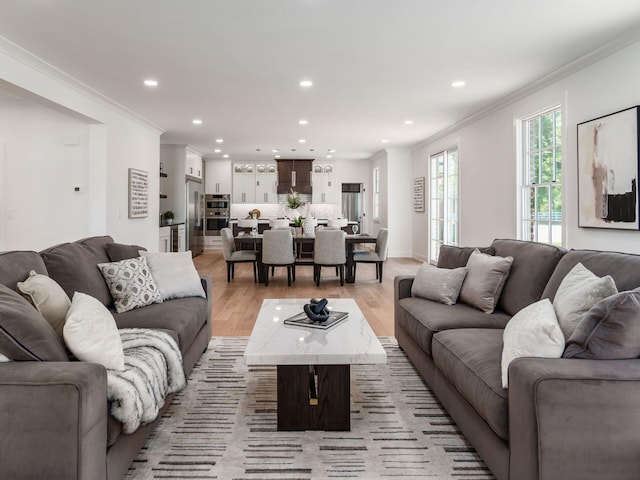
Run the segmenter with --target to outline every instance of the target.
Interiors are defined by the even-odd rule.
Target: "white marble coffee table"
[[[386,353],[356,303],[353,299],[329,299],[329,306],[332,310],[349,312],[349,318],[327,330],[285,325],[284,320],[300,312],[309,299],[265,299],[263,303],[244,354],[246,365],[277,365],[278,382],[278,430],[350,430],[350,365],[386,363]]]

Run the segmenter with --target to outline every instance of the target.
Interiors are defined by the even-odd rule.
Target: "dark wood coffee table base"
[[[309,430],[350,431],[350,365],[278,365],[277,370],[277,391],[278,431],[302,431]]]

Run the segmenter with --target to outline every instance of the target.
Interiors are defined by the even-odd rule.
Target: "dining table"
[[[347,283],[355,283],[355,246],[359,244],[375,244],[377,240],[376,237],[365,233],[360,234],[347,234],[345,238],[346,258],[346,272],[345,279]],[[264,275],[262,259],[262,248],[263,234],[254,234],[242,232],[234,238],[237,249],[249,249],[257,251],[258,281],[264,283]],[[308,258],[306,262],[300,256],[300,252],[304,251],[304,245],[311,246],[311,251],[313,251],[313,245],[315,241],[315,236],[293,235],[293,241],[297,257],[296,265],[312,265],[312,258]]]

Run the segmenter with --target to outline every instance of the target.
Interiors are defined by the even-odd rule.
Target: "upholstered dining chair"
[[[355,278],[358,263],[374,263],[376,266],[376,277],[381,283],[382,281],[383,264],[387,257],[388,243],[388,228],[383,228],[379,230],[376,241],[375,251],[358,251],[358,253],[353,255],[354,263],[354,280]]]
[[[272,229],[264,231],[262,245],[262,262],[264,266],[264,274],[265,286],[268,286],[269,280],[269,267],[283,266],[287,268],[287,272],[288,286],[291,286],[292,278],[295,282],[295,259],[293,245],[293,238],[290,229]]]
[[[257,282],[257,254],[255,251],[245,250],[236,250],[234,238],[231,228],[223,228],[221,231],[221,235],[223,250],[223,255],[227,265],[227,281],[230,282],[234,277],[236,263],[253,263],[254,282]]]
[[[339,272],[341,286],[344,286],[344,272],[346,261],[346,244],[345,246],[346,234],[343,230],[324,229],[316,232],[314,247],[313,265],[314,267],[314,279],[318,287],[320,285],[321,269],[324,266],[329,266],[336,267]]]

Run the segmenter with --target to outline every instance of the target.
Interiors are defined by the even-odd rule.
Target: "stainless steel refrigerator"
[[[197,256],[203,252],[204,238],[204,188],[203,183],[189,179],[186,182],[186,249],[191,250],[193,256]]]
[[[363,226],[361,225],[363,213],[362,212],[362,185],[355,183],[342,183],[342,217],[351,222],[357,222],[359,229]]]

